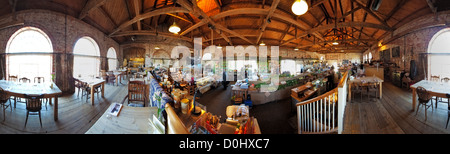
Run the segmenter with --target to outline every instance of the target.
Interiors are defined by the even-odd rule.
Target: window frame
[[[54,72],[53,63],[53,55],[54,51],[52,42],[50,37],[44,31],[39,28],[31,26],[27,26],[21,28],[16,31],[10,36],[6,45],[5,56],[5,57],[6,62],[5,73],[8,78],[10,75],[18,75],[19,79],[21,77],[25,77],[30,78],[31,81],[34,77],[20,75],[18,74],[10,74],[11,70],[10,72],[11,57],[24,55],[27,56],[48,56],[48,60],[50,65],[48,67],[50,70],[48,74],[43,77],[47,78],[51,76],[50,73]],[[42,51],[33,52],[25,51],[12,52],[11,45],[13,45],[13,43],[17,38],[20,35],[28,31],[33,31],[37,32],[44,37],[49,46],[49,50],[48,52]],[[50,82],[50,79],[46,80]],[[38,74],[40,74],[39,71]]]

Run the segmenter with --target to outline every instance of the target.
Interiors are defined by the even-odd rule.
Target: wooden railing
[[[337,113],[343,113],[345,109],[345,102],[343,107],[338,105],[339,100],[337,96],[342,97],[339,93],[342,93],[342,90],[347,90],[345,89],[347,81],[348,72],[343,75],[338,86],[338,87],[320,96],[296,104],[297,108],[298,128],[298,134],[319,134],[338,133],[339,124],[342,128],[342,122],[343,116]],[[347,93],[344,91],[345,95]]]

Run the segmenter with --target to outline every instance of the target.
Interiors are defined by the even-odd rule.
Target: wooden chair
[[[42,106],[41,99],[42,99],[44,95],[29,95],[25,94],[26,104],[27,115],[26,116],[25,126],[23,127],[26,127],[27,122],[30,112],[35,113],[37,112],[39,116],[39,119],[41,127],[42,127],[41,112]]]
[[[77,91],[77,97],[79,97],[80,90],[84,90],[82,89],[83,87],[83,82],[75,78],[74,77],[74,82],[76,83],[74,83],[76,90],[77,88],[78,93]],[[82,93],[83,95],[83,92]]]
[[[449,77],[445,77],[441,79],[441,82],[448,83],[450,80],[450,78]]]
[[[17,74],[16,76],[12,75],[11,74],[8,78],[8,81],[12,81],[17,82],[18,80]]]
[[[26,82],[30,83],[31,81],[31,80],[25,77],[23,77],[19,79],[19,82],[26,83]]]
[[[84,83],[83,81],[82,86],[82,98],[85,94],[86,96],[86,103],[90,97],[91,93],[91,89],[89,85],[87,84],[89,83]],[[100,86],[96,87],[94,87],[94,93],[98,94],[97,95],[98,98],[100,91],[99,87],[102,87]]]
[[[3,117],[4,117],[3,121],[5,121],[6,115],[6,110],[9,106],[12,112],[11,104],[11,101],[9,101],[9,105],[6,105],[6,104],[10,98],[10,96],[2,89],[0,89],[0,106],[2,106],[3,112]]]
[[[45,82],[45,78],[43,77],[34,77],[34,83],[42,83]],[[36,82],[36,81],[37,81],[38,82]]]
[[[441,80],[440,81],[440,76],[436,75],[431,75],[430,80],[431,81],[440,82]],[[436,101],[436,105],[437,103],[440,98],[435,96],[432,96],[432,99]]]
[[[352,91],[352,100],[354,100],[353,98],[355,95],[355,93],[359,93],[361,97],[360,96],[360,101],[363,102],[362,97],[363,93],[366,92],[367,94],[367,88],[365,85],[364,87],[362,83],[353,83],[351,93]]]
[[[116,78],[113,72],[112,71],[108,71],[107,73],[106,71],[107,77],[107,83],[112,83],[114,85]]]
[[[129,81],[128,88],[128,94],[124,99],[122,102],[122,104],[124,103],[125,99],[128,99],[128,105],[138,107],[136,106],[141,106],[140,103],[142,103],[142,105],[144,108],[146,104],[148,99],[149,91],[148,86],[143,82],[145,81]],[[137,104],[138,102],[139,104]]]
[[[375,94],[375,98],[378,98],[378,94],[379,90],[378,85],[379,87],[378,83],[368,83],[367,87],[368,97],[369,101],[370,99],[369,97],[371,93],[374,93]]]
[[[440,81],[440,77],[439,76],[435,76],[431,75],[430,80],[433,81],[439,82]]]
[[[429,106],[428,103],[432,98],[431,96],[426,89],[420,86],[418,88],[417,86],[416,92],[418,96],[418,103],[419,101],[416,113],[416,116],[420,108],[420,106],[425,106],[425,120],[427,120],[427,111],[430,106],[431,106],[432,110],[433,109],[433,105],[431,102]]]
[[[234,104],[239,104],[243,103],[245,96],[246,98],[245,94],[245,90],[233,90],[233,96],[235,96],[234,100]]]

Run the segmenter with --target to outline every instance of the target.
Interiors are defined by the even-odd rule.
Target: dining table
[[[104,94],[105,84],[106,81],[102,79],[87,77],[89,78],[79,78],[73,77],[84,83],[87,83],[90,88],[91,102],[93,106],[94,104],[94,95],[95,87],[100,86],[101,86],[101,97],[104,98]]]
[[[381,100],[382,96],[382,82],[384,82],[385,81],[376,76],[366,76],[364,77],[355,77],[349,78],[348,85],[349,90],[348,91],[348,101],[351,101],[351,94],[352,96],[351,88],[353,84],[362,83],[376,83],[378,85],[379,91],[379,97]]]
[[[422,80],[418,82],[410,86],[410,87],[412,90],[412,109],[414,112],[416,105],[417,101],[416,90],[418,86],[425,88],[430,95],[433,96],[444,98],[447,98],[446,94],[450,93],[450,83],[435,81],[426,80]]]
[[[12,81],[0,80],[0,88],[2,88],[8,95],[17,97],[21,98],[25,98],[25,95],[42,95],[43,93],[43,98],[50,98],[49,104],[53,104],[51,102],[52,98],[54,98],[54,120],[57,121],[58,119],[58,98],[62,93],[62,92],[56,84],[52,82],[32,83],[28,83],[16,82]]]
[[[126,72],[120,71],[114,71],[113,74],[115,77],[115,82],[117,86],[118,86],[120,82],[122,85],[121,81],[126,74]]]

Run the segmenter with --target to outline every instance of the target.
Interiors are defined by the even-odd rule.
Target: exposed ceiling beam
[[[436,0],[426,0],[428,5],[433,13],[436,14],[437,12],[437,6],[434,5],[434,1]]]
[[[186,40],[187,41],[192,42],[192,39],[188,37],[181,36],[175,35],[170,33],[158,32],[147,30],[143,30],[139,31],[128,31],[118,32],[112,35],[111,37],[129,36],[136,35],[142,35],[159,36],[171,38]]]
[[[400,2],[390,11],[388,15],[386,15],[385,21],[387,21],[399,10],[400,10],[401,7],[405,5],[404,4],[409,0],[401,0],[401,2]]]
[[[388,27],[384,25],[377,24],[364,22],[343,22],[341,23],[337,23],[336,28],[351,27],[368,27],[377,29],[381,29],[387,31],[392,31],[392,28]],[[321,26],[310,29],[298,35],[297,38],[293,38],[282,43],[282,45],[284,45],[288,43],[298,39],[306,36],[315,32],[331,29],[335,28],[335,24],[329,24],[327,25]]]
[[[89,13],[91,11],[96,8],[97,8],[102,5],[107,1],[105,0],[88,0],[86,4],[82,10],[78,18],[81,20],[82,19],[86,17]]]
[[[133,0],[134,10],[136,16],[135,17],[139,16],[140,14],[139,0]],[[137,20],[137,28],[139,32],[142,28],[141,29],[141,24],[140,20]]]
[[[271,9],[270,7],[269,12],[266,17],[263,24],[260,28],[260,32],[255,44],[258,44],[266,28],[270,22],[268,22],[272,19],[270,19],[277,7],[279,2],[281,1],[279,0],[275,0],[272,2]]]
[[[363,9],[369,14],[379,21],[379,22],[387,27],[390,27],[384,19],[382,19],[377,15],[369,8],[365,6],[363,5],[365,4],[363,4],[357,0],[350,0],[353,2]]]
[[[115,33],[125,28],[130,25],[135,23],[138,21],[149,18],[155,16],[170,13],[175,13],[179,12],[184,13],[188,13],[190,12],[186,9],[181,7],[167,7],[165,8],[157,9],[153,11],[141,14],[130,20],[123,23],[111,33],[108,35],[111,36]]]
[[[192,1],[193,4],[191,4],[185,0],[177,0],[178,5],[179,4],[183,7],[190,11],[191,14],[193,14],[198,17],[203,19],[205,23],[209,23],[212,29],[216,31],[218,33],[231,45],[233,44],[229,38],[222,32],[226,32],[231,34],[237,36],[247,42],[251,43],[252,42],[240,34],[228,29],[225,27],[221,25],[216,23],[215,21],[199,8],[196,1]],[[203,24],[197,24],[193,26],[201,27]],[[187,33],[184,30],[183,35]],[[195,28],[188,28],[192,30]]]
[[[344,14],[339,18],[338,17],[337,21],[340,21],[349,15],[350,15],[357,11],[361,9],[361,6],[357,6],[359,7],[355,8]]]

